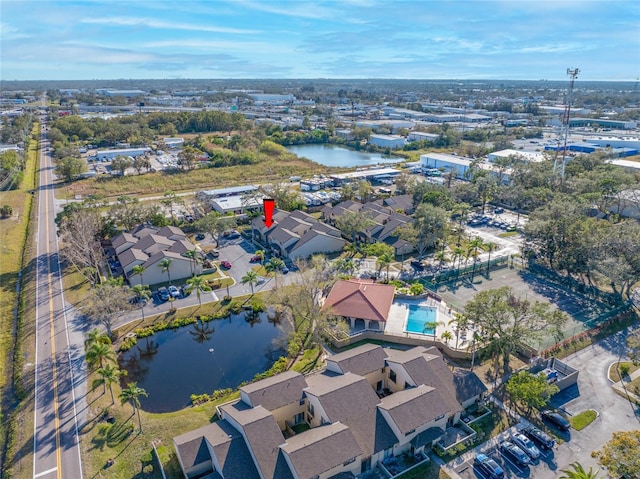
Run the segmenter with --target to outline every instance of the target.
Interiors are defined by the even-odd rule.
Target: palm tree
[[[106,364],[104,368],[99,368],[96,372],[100,377],[94,380],[92,384],[92,389],[99,385],[103,385],[103,393],[106,392],[106,387],[108,386],[111,396],[111,404],[114,404],[114,398],[113,394],[112,385],[118,382],[120,376],[121,376],[127,373],[122,371],[118,368],[110,364]]]
[[[146,390],[138,387],[136,382],[128,383],[127,387],[122,390],[119,396],[122,404],[129,402],[132,406],[133,410],[133,414],[137,413],[139,421],[139,428],[141,433],[142,431],[141,421],[139,411],[140,404],[139,397],[141,396],[148,397]]]
[[[111,340],[108,335],[96,328],[88,333],[85,342],[85,348],[90,348],[94,344],[104,344],[111,345]]]
[[[194,248],[194,250],[189,250],[183,253],[182,255],[187,258],[190,259],[190,268],[192,276],[195,274],[194,269],[194,263],[196,262],[197,258],[197,252]]]
[[[464,255],[464,251],[462,247],[460,246],[455,247],[453,251],[454,264],[457,258],[458,262],[457,272],[456,277],[457,275],[458,277],[461,264],[462,256]]]
[[[162,271],[167,273],[168,277],[169,284],[171,285],[171,283],[170,268],[173,260],[170,258],[165,258],[158,262],[158,267],[160,267]]]
[[[479,254],[479,250],[483,248],[484,243],[481,237],[477,236],[472,240],[471,240],[468,246],[468,255],[473,257],[473,267],[472,271],[471,282],[473,282],[477,260]]]
[[[278,287],[277,280],[278,272],[286,265],[282,259],[276,257],[272,257],[265,265],[266,271],[270,273],[273,272],[276,285],[276,289]]]
[[[446,330],[441,334],[441,338],[444,339],[446,344],[448,345],[448,342],[453,339],[453,335],[450,331]]]
[[[576,462],[569,465],[574,469],[572,470],[565,469],[561,471],[564,475],[559,478],[562,479],[597,479],[598,471],[593,471],[591,466],[589,471],[585,471],[584,467]]]
[[[484,244],[484,248],[488,253],[487,269],[486,274],[488,279],[489,278],[490,270],[490,266],[491,252],[495,250],[497,246],[495,243],[491,242],[485,242]]]
[[[143,278],[143,274],[146,268],[144,266],[140,265],[135,265],[132,269],[132,274],[135,275],[140,275],[141,281],[140,279],[140,284],[143,284],[144,282]]]
[[[454,316],[448,323],[449,326],[455,324],[456,345],[455,348],[458,349],[459,340],[460,332],[460,324],[466,321],[466,317],[465,319],[460,313],[454,313]]]
[[[195,290],[198,298],[199,304],[201,307],[201,292],[207,292],[211,290],[206,283],[205,277],[201,276],[194,276],[187,280],[188,287],[187,290],[191,291]]]
[[[115,353],[110,344],[100,343],[93,343],[86,353],[86,361],[90,367],[94,367],[97,365],[102,368],[104,365],[104,361],[116,362],[116,357]]]
[[[379,270],[379,271],[383,269],[382,268],[386,267],[386,279],[388,283],[389,277],[389,267],[391,263],[392,263],[394,259],[392,255],[388,253],[383,253],[382,255],[378,257],[377,262]]]
[[[258,280],[258,276],[256,272],[252,270],[249,270],[241,279],[241,283],[244,284],[249,284],[251,289],[251,293],[253,296],[254,292],[254,285],[257,284]]]
[[[144,306],[151,296],[151,292],[148,285],[140,284],[136,284],[132,289],[135,295],[137,301],[141,306],[142,318],[143,322],[145,318],[144,313]]]

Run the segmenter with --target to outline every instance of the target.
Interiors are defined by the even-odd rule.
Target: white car
[[[540,451],[530,438],[521,433],[517,433],[512,436],[512,442],[519,447],[533,460],[539,459],[540,455]]]

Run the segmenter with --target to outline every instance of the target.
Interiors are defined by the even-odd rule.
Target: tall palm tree
[[[281,259],[276,257],[272,257],[265,265],[266,271],[270,273],[273,272],[275,281],[276,289],[278,286],[278,282],[277,280],[278,274],[285,265],[284,261]]]
[[[191,291],[195,290],[200,305],[201,307],[201,292],[206,292],[211,291],[206,282],[205,278],[202,276],[194,276],[186,281],[188,285],[187,290],[191,292]]]
[[[183,256],[189,259],[190,259],[190,266],[192,277],[195,273],[194,267],[198,260],[198,254],[197,250],[193,249],[194,250],[189,250],[183,253]]]
[[[148,285],[140,284],[136,284],[138,285],[133,286],[132,290],[134,293],[137,300],[141,307],[142,317],[143,322],[145,318],[144,313],[144,306],[151,296],[151,292]]]
[[[491,242],[485,242],[484,244],[484,248],[488,253],[487,269],[486,274],[488,279],[489,277],[490,272],[490,268],[491,252],[495,250],[497,246],[495,243]]]
[[[473,282],[477,260],[479,254],[479,250],[483,248],[484,243],[481,237],[477,236],[472,240],[471,240],[468,246],[468,255],[473,257],[473,267],[472,271],[471,282]]]
[[[136,382],[128,383],[127,387],[122,390],[119,396],[122,404],[129,402],[132,406],[134,415],[137,412],[139,423],[139,429],[141,433],[142,431],[141,421],[139,412],[140,404],[139,397],[141,396],[148,397],[148,393],[142,388],[138,387]]]
[[[597,479],[598,472],[593,470],[591,466],[588,472],[584,468],[580,463],[574,462],[570,466],[574,470],[565,469],[561,471],[564,475],[559,478],[561,479]]]
[[[258,280],[258,276],[256,272],[252,270],[249,270],[241,279],[241,283],[244,284],[249,284],[251,289],[251,293],[253,296],[254,292],[254,285],[257,284]]]
[[[142,284],[144,283],[143,274],[146,268],[144,266],[140,265],[135,265],[132,269],[132,274],[135,275],[140,275],[140,284]]]
[[[111,340],[108,335],[96,328],[95,328],[87,334],[85,342],[85,348],[90,348],[94,344],[106,344],[111,345]]]
[[[94,380],[92,384],[92,388],[95,389],[96,386],[103,385],[103,392],[106,392],[106,387],[108,387],[111,395],[111,404],[114,404],[114,398],[113,394],[112,385],[118,382],[120,376],[124,375],[125,373],[115,366],[110,364],[106,364],[104,368],[99,368],[96,372],[100,377]]]
[[[451,331],[446,330],[441,334],[441,338],[444,339],[446,344],[448,345],[448,342],[452,340],[453,339],[453,335],[451,332]]]
[[[171,284],[170,268],[173,260],[170,258],[165,258],[158,262],[158,267],[160,267],[163,273],[166,272],[168,276],[168,279],[170,286]]]
[[[394,259],[392,255],[388,253],[383,253],[382,255],[378,257],[377,262],[378,267],[380,272],[383,268],[387,267],[386,268],[386,276],[387,282],[389,279],[389,267],[391,263],[392,263]]]
[[[94,367],[98,364],[100,368],[104,367],[104,362],[107,361],[115,362],[116,356],[114,351],[110,344],[100,343],[93,343],[86,353],[86,359],[87,363],[90,367]]]
[[[458,260],[457,272],[456,276],[458,276],[461,265],[462,256],[464,255],[464,251],[462,247],[458,246],[454,248],[453,252],[454,264],[456,259]]]

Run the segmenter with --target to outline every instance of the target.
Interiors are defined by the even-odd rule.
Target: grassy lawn
[[[597,417],[597,413],[594,409],[589,409],[578,414],[572,417],[570,421],[573,428],[579,431],[583,429],[594,421]]]
[[[432,461],[429,462],[413,469],[404,474],[400,476],[403,479],[451,479],[449,475],[438,465]]]
[[[33,390],[33,369],[29,364],[34,356],[34,322],[26,319],[33,317],[35,304],[35,291],[34,270],[32,262],[33,247],[29,237],[33,234],[29,229],[29,223],[36,197],[28,191],[36,188],[36,176],[38,161],[38,141],[31,141],[25,159],[25,167],[21,183],[17,189],[0,193],[0,205],[10,205],[13,210],[12,217],[0,220],[0,287],[3,291],[0,295],[0,404],[7,405],[14,400],[9,395],[26,396],[26,400],[12,408],[0,423],[0,448],[7,448],[7,468],[19,475],[23,469],[31,475],[32,458],[28,446],[33,428],[33,402],[27,394]],[[20,272],[24,289],[20,298],[15,294]],[[35,123],[32,130],[32,135],[39,135],[40,123]],[[9,366],[13,360],[12,353],[16,359],[13,363],[15,367],[13,379]],[[17,310],[19,323],[14,321]],[[14,333],[18,334],[18,341],[15,343]],[[12,380],[17,389],[11,390]]]
[[[183,477],[174,451],[171,438],[215,421],[215,406],[238,396],[237,393],[218,401],[212,402],[170,413],[156,414],[139,411],[143,430],[138,432],[138,420],[129,404],[121,405],[118,396],[120,392],[120,385],[114,385],[113,389],[115,404],[111,404],[111,398],[108,388],[105,394],[101,386],[89,393],[87,399],[89,405],[88,422],[80,431],[86,477],[123,478],[128,477],[162,478],[159,468],[154,463],[145,467],[144,474],[136,475],[143,472],[142,460],[150,459],[153,441],[158,449],[167,477],[174,478]],[[112,418],[112,423],[104,420],[104,411]],[[108,459],[114,459],[113,465],[106,467]],[[93,373],[89,379],[90,384],[95,377]]]
[[[612,364],[609,369],[609,376],[613,382],[617,382],[623,379],[621,378],[619,366],[621,369],[628,368],[628,374],[630,374],[639,369],[640,369],[640,364],[635,365],[631,362],[621,361],[623,362]]]
[[[325,364],[324,360],[322,359],[323,351],[321,347],[318,346],[311,349],[306,349],[302,356],[303,357],[298,358],[291,368],[292,369],[303,374],[307,373],[316,369],[324,366]]]
[[[102,195],[108,197],[115,197],[123,195],[133,196],[154,194],[161,195],[170,190],[177,192],[216,188],[256,182],[263,183],[287,178],[292,175],[297,175],[305,177],[317,174],[328,174],[330,169],[305,159],[301,159],[292,154],[288,154],[277,158],[265,156],[259,163],[253,165],[249,168],[243,165],[227,167],[198,169],[190,172],[172,171],[165,171],[140,175],[130,175],[123,177],[105,177],[87,179],[74,182],[68,186],[68,194],[72,197],[76,195]],[[57,193],[64,194],[64,190]]]

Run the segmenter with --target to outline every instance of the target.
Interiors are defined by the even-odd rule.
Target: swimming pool
[[[409,309],[405,331],[406,332],[428,335],[434,335],[434,329],[426,327],[428,323],[435,323],[437,320],[437,309],[433,307],[417,305],[409,305],[408,309]]]

